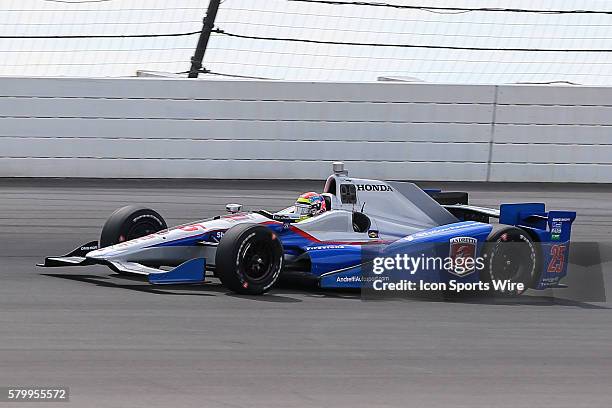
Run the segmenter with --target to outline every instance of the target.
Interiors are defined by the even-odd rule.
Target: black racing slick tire
[[[101,233],[100,242],[100,248],[106,247],[141,237],[167,229],[167,224],[161,215],[152,209],[135,205],[130,205],[118,209],[111,214],[104,225]]]
[[[223,236],[217,248],[215,258],[215,273],[225,287],[239,294],[252,295],[259,295],[264,293],[272,287],[277,280],[281,271],[283,263],[283,250],[281,242],[273,231],[264,226],[246,223],[237,225],[229,229]]]
[[[495,225],[488,237],[484,247],[483,256],[485,265],[480,274],[481,281],[489,283],[492,293],[500,296],[511,297],[520,295],[531,286],[538,278],[541,265],[541,256],[539,247],[527,232],[519,228],[505,225]],[[497,287],[492,283],[498,281]],[[503,286],[499,284],[505,282]]]

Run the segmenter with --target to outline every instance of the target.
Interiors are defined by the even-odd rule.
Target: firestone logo
[[[306,249],[307,251],[320,250],[340,249],[344,249],[346,247],[342,245],[325,245],[323,246],[319,246],[307,247]]]

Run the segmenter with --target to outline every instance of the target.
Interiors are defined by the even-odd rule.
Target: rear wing
[[[576,212],[570,211],[546,211],[545,203],[521,203],[519,204],[502,204],[500,207],[500,223],[510,225],[525,227],[533,229],[548,231],[550,234],[550,240],[555,241],[569,241],[571,233],[571,226],[576,217]]]
[[[449,211],[462,220],[473,220],[478,217],[493,218],[498,218],[500,224],[510,225],[546,231],[550,231],[550,240],[559,241],[569,241],[571,233],[571,226],[576,217],[576,212],[570,211],[546,211],[545,203],[518,203],[514,204],[502,204],[499,210],[495,209],[463,204],[442,205]]]
[[[473,216],[477,216],[486,217],[487,220],[482,222],[488,222],[488,218],[489,217],[496,218],[500,218],[500,210],[470,205],[464,204],[454,204],[450,205],[444,205],[442,206],[459,218],[465,220],[464,218],[469,214]]]

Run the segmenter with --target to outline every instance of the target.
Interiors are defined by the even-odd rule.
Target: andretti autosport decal
[[[470,259],[474,260],[476,255],[476,249],[477,239],[470,237],[455,237],[450,239],[450,249],[449,256],[453,262],[453,267],[447,270],[448,272],[458,276],[465,276],[475,272],[475,266],[473,262],[466,262],[471,263],[472,267],[466,267],[466,263],[465,261]],[[460,263],[462,267],[458,267]]]

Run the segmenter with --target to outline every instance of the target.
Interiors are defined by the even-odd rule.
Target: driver
[[[304,220],[322,213],[326,211],[326,206],[324,197],[320,194],[313,192],[308,192],[299,196],[297,200],[296,200],[294,213],[299,216],[298,222]]]

